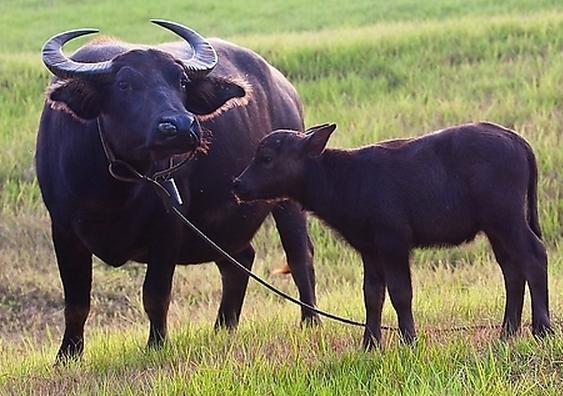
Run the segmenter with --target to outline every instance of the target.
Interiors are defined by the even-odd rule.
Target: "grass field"
[[[504,2],[445,0],[432,2],[400,1],[275,1],[201,2],[176,0],[163,2],[107,1],[1,0],[0,13],[0,394],[139,394],[352,394],[560,394],[563,384],[563,11],[560,1],[509,0]],[[359,351],[362,330],[325,321],[320,328],[299,328],[299,310],[250,283],[239,329],[233,334],[211,330],[220,296],[218,271],[211,265],[177,268],[170,311],[171,343],[162,351],[144,351],[148,322],[143,312],[140,293],[145,267],[131,263],[118,270],[95,262],[92,309],[87,325],[85,359],[65,367],[51,367],[63,326],[62,292],[50,238],[49,221],[35,180],[33,158],[36,129],[49,73],[42,67],[38,51],[46,38],[63,29],[92,26],[125,40],[155,42],[170,39],[170,34],[146,22],[151,17],[169,18],[190,25],[206,35],[223,37],[257,50],[292,80],[302,96],[308,124],[333,121],[340,125],[331,144],[348,148],[392,137],[417,135],[445,126],[475,120],[491,120],[519,130],[536,150],[540,170],[539,193],[540,216],[549,255],[550,299],[557,334],[542,343],[532,338],[527,327],[511,342],[497,341],[497,328],[445,334],[436,330],[459,325],[497,325],[502,319],[504,295],[501,273],[484,238],[456,249],[417,251],[413,256],[414,312],[422,339],[413,347],[402,346],[394,332],[386,332],[384,350],[368,353]],[[311,232],[315,245],[319,303],[321,308],[357,319],[364,318],[360,258],[313,218]],[[292,279],[269,274],[285,260],[273,225],[269,220],[256,238],[256,272],[284,290],[296,295]],[[384,311],[384,324],[395,325],[395,317],[388,301]],[[529,298],[527,294],[524,319],[530,321]]]

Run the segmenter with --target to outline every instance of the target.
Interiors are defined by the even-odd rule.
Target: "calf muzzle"
[[[232,191],[235,196],[241,201],[245,201],[250,199],[250,191],[246,183],[243,183],[239,177],[238,177],[233,180],[232,187]]]

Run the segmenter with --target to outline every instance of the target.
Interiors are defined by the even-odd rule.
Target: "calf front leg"
[[[150,323],[149,335],[147,347],[161,347],[165,340],[167,335],[167,315],[170,301],[172,282],[175,266],[174,262],[165,264],[157,261],[152,261],[148,263],[143,288],[143,299],[144,309],[148,316]]]
[[[90,310],[90,297],[92,273],[92,255],[73,232],[67,227],[58,227],[52,226],[52,236],[59,270],[64,290],[65,306],[64,312],[65,322],[65,329],[62,342],[56,358],[57,362],[62,362],[68,359],[77,357],[82,354],[84,346],[84,326]]]
[[[416,338],[415,326],[412,311],[412,287],[409,263],[409,248],[399,240],[389,239],[378,246],[378,253],[381,258],[388,292],[393,306],[397,314],[398,318],[399,329],[404,340],[408,343],[412,343]]]
[[[307,224],[305,216],[296,203],[287,200],[274,209],[272,213],[274,217],[276,224],[287,259],[291,274],[298,289],[300,300],[305,303],[312,306],[316,306],[315,285],[315,276],[313,262],[313,246],[308,235]],[[301,310],[301,322],[314,324],[320,322],[318,315],[309,309],[303,307]]]
[[[385,296],[385,280],[383,271],[379,268],[375,256],[368,254],[362,254],[362,258],[364,266],[364,284],[363,288],[366,313],[366,328],[363,339],[363,347],[368,350],[374,348],[381,343],[381,320],[382,312]]]

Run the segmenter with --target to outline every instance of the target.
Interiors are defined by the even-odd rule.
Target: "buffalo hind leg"
[[[52,234],[59,270],[64,290],[65,306],[64,312],[65,322],[65,330],[62,342],[56,358],[57,362],[61,362],[78,357],[82,354],[84,346],[84,326],[90,310],[90,297],[92,273],[92,255],[74,234],[66,227],[58,227],[52,226]]]
[[[297,204],[290,201],[285,201],[274,208],[272,212],[292,276],[299,292],[300,301],[314,307],[316,305],[315,286],[315,277],[313,261],[313,246],[308,234],[306,217]],[[320,322],[318,315],[309,309],[302,307],[301,312],[301,319],[303,323],[310,324],[315,324]]]
[[[218,260],[216,263],[220,271],[222,283],[222,296],[217,318],[215,324],[215,329],[225,328],[232,329],[236,327],[238,323],[247,287],[249,276],[233,264],[226,260]],[[238,254],[233,255],[234,258],[250,270],[254,260],[255,250],[250,246]]]
[[[362,254],[362,258],[364,266],[364,283],[363,287],[366,316],[366,327],[363,339],[363,347],[368,350],[372,349],[381,344],[381,320],[382,312],[385,296],[385,281],[383,271],[379,268],[376,260],[372,255],[366,254]]]
[[[147,269],[143,286],[143,301],[144,309],[150,321],[149,335],[147,345],[150,348],[157,348],[163,345],[167,335],[167,317],[170,301],[173,275],[175,268],[174,264],[161,265],[161,262],[149,262]]]

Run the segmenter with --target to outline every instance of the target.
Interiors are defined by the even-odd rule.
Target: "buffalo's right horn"
[[[83,63],[74,61],[63,55],[62,48],[65,43],[75,38],[98,32],[98,29],[78,29],[57,34],[48,40],[44,45],[42,49],[42,59],[47,68],[56,76],[63,79],[78,77],[94,79],[108,77],[112,72],[112,60],[93,63]]]
[[[214,68],[217,63],[217,55],[211,44],[198,33],[178,23],[160,19],[151,19],[152,22],[173,32],[185,40],[190,46],[192,50],[192,54],[191,58],[183,62],[188,71],[189,75],[197,77],[203,76],[207,74]]]

